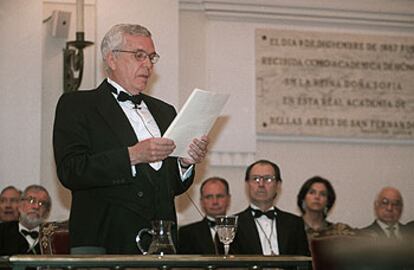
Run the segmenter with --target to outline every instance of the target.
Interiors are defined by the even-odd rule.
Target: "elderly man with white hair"
[[[403,199],[401,194],[399,190],[393,187],[384,187],[378,194],[374,203],[374,207],[376,219],[372,224],[366,227],[361,229],[363,233],[371,236],[378,237],[393,239],[401,239],[405,238],[408,234],[404,225],[400,221],[403,209]]]

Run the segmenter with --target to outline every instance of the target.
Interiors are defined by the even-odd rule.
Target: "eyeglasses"
[[[398,200],[392,201],[385,198],[378,202],[378,203],[381,208],[388,208],[386,207],[391,206],[393,208],[401,208],[402,206],[402,202]]]
[[[43,207],[45,208],[49,206],[49,202],[45,201],[37,200],[36,198],[30,197],[26,197],[28,198],[23,198],[22,200],[27,202],[31,205],[34,206],[32,205],[37,205],[39,207]]]
[[[135,59],[139,62],[143,62],[144,61],[148,58],[152,64],[156,64],[160,58],[160,54],[159,56],[156,52],[149,54],[146,52],[142,50],[133,51],[121,50],[112,50],[112,52],[119,52],[130,53],[134,54]]]
[[[265,181],[263,182],[266,183],[271,183],[275,181],[276,181],[276,176],[272,175],[262,175],[264,176],[258,175],[252,175],[249,179],[249,181],[257,183],[260,183],[261,180]]]
[[[211,200],[215,198],[216,199],[223,199],[228,195],[224,194],[207,194],[209,195],[202,196],[202,198],[207,200]]]

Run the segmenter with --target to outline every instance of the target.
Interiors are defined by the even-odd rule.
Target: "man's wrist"
[[[181,167],[185,169],[188,169],[192,164],[184,162],[181,158],[179,158],[179,162]]]

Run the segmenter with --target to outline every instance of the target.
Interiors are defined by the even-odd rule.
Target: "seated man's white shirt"
[[[254,218],[254,219],[259,236],[263,253],[263,255],[279,255],[279,250],[277,236],[277,230],[276,219],[271,220],[264,215],[258,218]],[[250,208],[260,210],[260,208],[250,203]],[[266,211],[275,209],[273,206]]]
[[[391,233],[389,229],[388,230],[389,225],[379,220],[376,220],[377,223],[385,233],[388,236],[386,237],[390,237],[390,233]],[[402,239],[399,226],[399,224],[397,223],[393,225],[394,229],[394,233],[398,239]]]

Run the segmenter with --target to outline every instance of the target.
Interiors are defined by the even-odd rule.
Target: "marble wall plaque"
[[[414,140],[414,37],[402,36],[320,32],[268,29],[256,29],[256,128],[258,134],[279,135],[313,136],[345,138]]]

